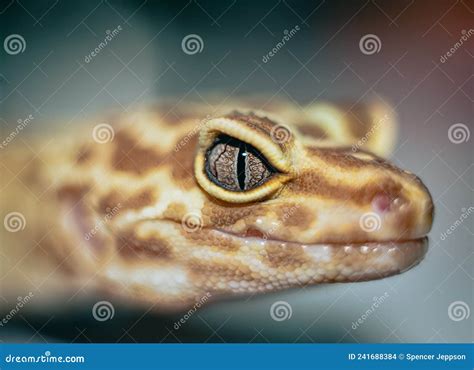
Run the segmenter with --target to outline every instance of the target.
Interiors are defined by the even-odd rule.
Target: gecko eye
[[[210,180],[217,185],[225,189],[236,192],[241,192],[253,189],[263,184],[277,172],[268,162],[264,156],[255,148],[252,145],[226,135],[220,135],[216,139],[206,154],[206,173]]]

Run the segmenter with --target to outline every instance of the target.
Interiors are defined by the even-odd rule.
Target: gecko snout
[[[388,192],[383,190],[373,197],[370,205],[371,211],[380,216],[382,223],[391,228],[393,232],[398,234],[398,239],[415,238],[421,237],[427,234],[431,228],[433,219],[433,212],[434,208],[431,195],[423,184],[420,179],[409,173],[405,173],[401,180],[399,178],[400,189],[395,192]]]

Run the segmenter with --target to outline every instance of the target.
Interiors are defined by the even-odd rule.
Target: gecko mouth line
[[[380,240],[380,241],[375,240],[351,241],[346,242],[322,241],[316,242],[314,243],[310,242],[304,243],[290,240],[278,239],[267,237],[268,234],[262,232],[254,229],[248,229],[244,234],[240,233],[235,233],[227,231],[223,229],[213,228],[206,228],[209,230],[217,231],[222,233],[242,239],[252,238],[270,242],[283,243],[298,245],[303,246],[321,245],[338,246],[349,246],[360,247],[364,245],[371,244],[381,244],[379,245],[390,244],[394,245],[397,244],[401,244],[411,242],[422,241],[428,237],[424,235],[417,238],[407,239]]]
[[[249,229],[244,234],[234,233],[220,228],[204,227],[198,227],[185,232],[190,236],[194,235],[197,239],[199,234],[210,234],[220,238],[222,240],[228,239],[241,244],[259,244],[263,246],[268,245],[278,245],[282,247],[311,248],[321,248],[344,249],[349,254],[351,249],[358,250],[363,254],[368,254],[370,250],[374,253],[385,249],[391,253],[396,254],[397,249],[402,253],[412,253],[418,256],[422,259],[428,248],[428,239],[427,235],[412,239],[388,240],[384,240],[380,241],[372,240],[352,242],[326,242],[322,241],[314,243],[303,243],[295,241],[268,238],[263,232],[253,230]],[[157,219],[153,221],[175,224],[176,226],[183,227],[182,223],[173,219]]]
[[[361,248],[361,250],[365,252],[369,249],[380,247],[391,248],[399,247],[424,248],[428,248],[428,236],[423,236],[418,238],[412,239],[388,240],[382,240],[380,241],[372,240],[353,242],[324,242],[324,241],[313,243],[309,242],[307,243],[278,239],[265,238],[264,234],[258,236],[254,235],[243,235],[229,232],[224,230],[209,228],[208,231],[220,233],[227,236],[240,239],[244,242],[255,241],[262,243],[270,243],[282,245],[307,248],[317,247],[346,248]]]
[[[339,243],[302,243],[291,241],[275,240],[252,236],[241,236],[217,229],[206,229],[209,233],[228,239],[267,254],[274,253],[273,259],[284,263],[285,259],[303,265],[312,263],[316,266],[315,270],[325,276],[333,276],[332,281],[360,281],[378,279],[406,271],[413,267],[422,261],[428,249],[428,236],[409,240],[377,241]],[[300,256],[302,260],[298,263]],[[273,258],[268,256],[270,260]]]
[[[266,238],[264,233],[254,231],[243,234],[238,234],[216,228],[201,227],[186,232],[187,237],[196,240],[218,240],[224,251],[226,245],[236,245],[249,248],[245,253],[254,254],[260,258],[264,255],[272,263],[281,265],[286,264],[291,265],[289,271],[296,269],[298,265],[305,265],[316,274],[321,273],[325,278],[321,281],[360,281],[377,279],[406,271],[421,262],[428,249],[428,237],[424,236],[416,239],[335,243],[331,242],[305,243]],[[171,224],[178,228],[183,228],[182,224],[176,220],[166,219],[156,220],[157,225]],[[81,225],[84,220],[78,223],[76,218],[75,226]],[[84,229],[84,224],[79,228]]]

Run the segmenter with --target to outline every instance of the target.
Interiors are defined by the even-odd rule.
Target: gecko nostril
[[[389,212],[400,211],[406,207],[407,203],[406,198],[400,195],[393,197],[386,194],[378,194],[373,198],[372,203],[372,207],[375,212],[382,214]]]
[[[384,194],[379,194],[374,197],[372,201],[372,206],[375,211],[379,213],[385,213],[389,211],[390,211],[391,207],[392,201],[390,197]]]

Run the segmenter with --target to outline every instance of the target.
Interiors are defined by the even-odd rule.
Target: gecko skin
[[[382,278],[405,271],[420,262],[426,252],[427,236],[433,220],[433,203],[428,190],[417,177],[381,159],[389,154],[396,140],[396,121],[388,109],[375,104],[357,105],[358,116],[347,113],[344,107],[319,103],[301,110],[286,103],[265,105],[265,112],[254,109],[248,102],[217,108],[188,103],[185,107],[150,106],[125,115],[107,117],[101,120],[114,128],[106,139],[95,140],[86,127],[83,137],[71,129],[58,128],[31,150],[7,150],[2,159],[3,171],[12,175],[2,183],[2,213],[19,212],[25,217],[27,227],[17,232],[3,232],[3,252],[10,257],[3,260],[3,287],[17,297],[20,284],[45,291],[68,290],[73,294],[78,290],[96,289],[123,297],[129,302],[150,302],[157,307],[179,309],[187,307],[205,295],[215,298],[238,294],[252,294],[323,283],[352,282]]]

